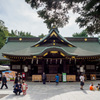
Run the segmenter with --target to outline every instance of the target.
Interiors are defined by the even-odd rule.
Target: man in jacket
[[[8,89],[7,83],[7,79],[6,79],[5,75],[3,75],[2,79],[2,83],[1,90],[5,84],[6,89]]]

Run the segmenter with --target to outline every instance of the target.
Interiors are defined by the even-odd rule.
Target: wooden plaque
[[[32,81],[42,81],[42,76],[40,75],[32,75]]]
[[[66,75],[67,82],[68,81],[76,81],[76,75]]]
[[[94,74],[90,74],[90,79],[92,80],[96,80],[96,75]]]

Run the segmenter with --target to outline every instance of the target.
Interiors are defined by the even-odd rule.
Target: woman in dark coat
[[[43,72],[42,76],[43,84],[46,84],[46,74]]]

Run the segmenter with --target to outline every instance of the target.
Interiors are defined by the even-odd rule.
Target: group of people
[[[46,76],[45,72],[43,72],[42,77],[43,84],[46,84]],[[59,80],[59,78],[58,73],[55,77],[56,86],[57,84],[58,86]]]
[[[16,75],[14,82],[14,87],[13,85],[14,89],[13,91],[16,95],[19,94],[19,96],[22,91],[24,96],[25,94],[26,96],[26,91],[28,88],[27,84],[25,83],[25,79],[23,79],[21,75],[19,74],[21,73],[17,74]],[[2,89],[5,84],[6,89],[8,89],[7,82],[7,80],[4,74],[1,79],[2,83],[0,90],[1,89]],[[83,74],[81,74],[79,78],[80,80],[80,87],[81,85],[80,89],[83,90],[84,82],[85,78]],[[96,85],[95,87],[93,83],[91,83],[89,87],[90,90],[97,90],[95,89],[100,90],[100,84],[98,83],[97,87]],[[45,72],[43,72],[42,77],[43,84],[46,84],[46,76]],[[57,84],[58,86],[59,80],[59,78],[58,73],[55,77],[56,86]]]
[[[100,84],[99,82],[97,86],[95,86],[92,82],[89,87],[89,88],[91,91],[100,90]]]
[[[14,83],[14,87],[13,85],[14,89],[13,91],[16,95],[19,94],[19,96],[22,91],[24,96],[25,94],[26,96],[26,91],[28,88],[27,83],[26,85],[25,80],[22,80],[22,78],[20,74],[21,73],[17,74],[16,75]]]
[[[100,90],[100,84],[99,82],[97,86],[96,87],[93,83],[93,81],[89,86],[89,90],[93,91],[96,90]],[[84,82],[85,77],[84,76],[82,73],[80,76],[80,85],[81,85],[80,89],[83,90]]]

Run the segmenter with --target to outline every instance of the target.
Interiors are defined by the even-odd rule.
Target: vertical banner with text
[[[68,81],[66,79],[66,73],[64,73],[62,75],[63,79],[63,83],[64,82]]]

